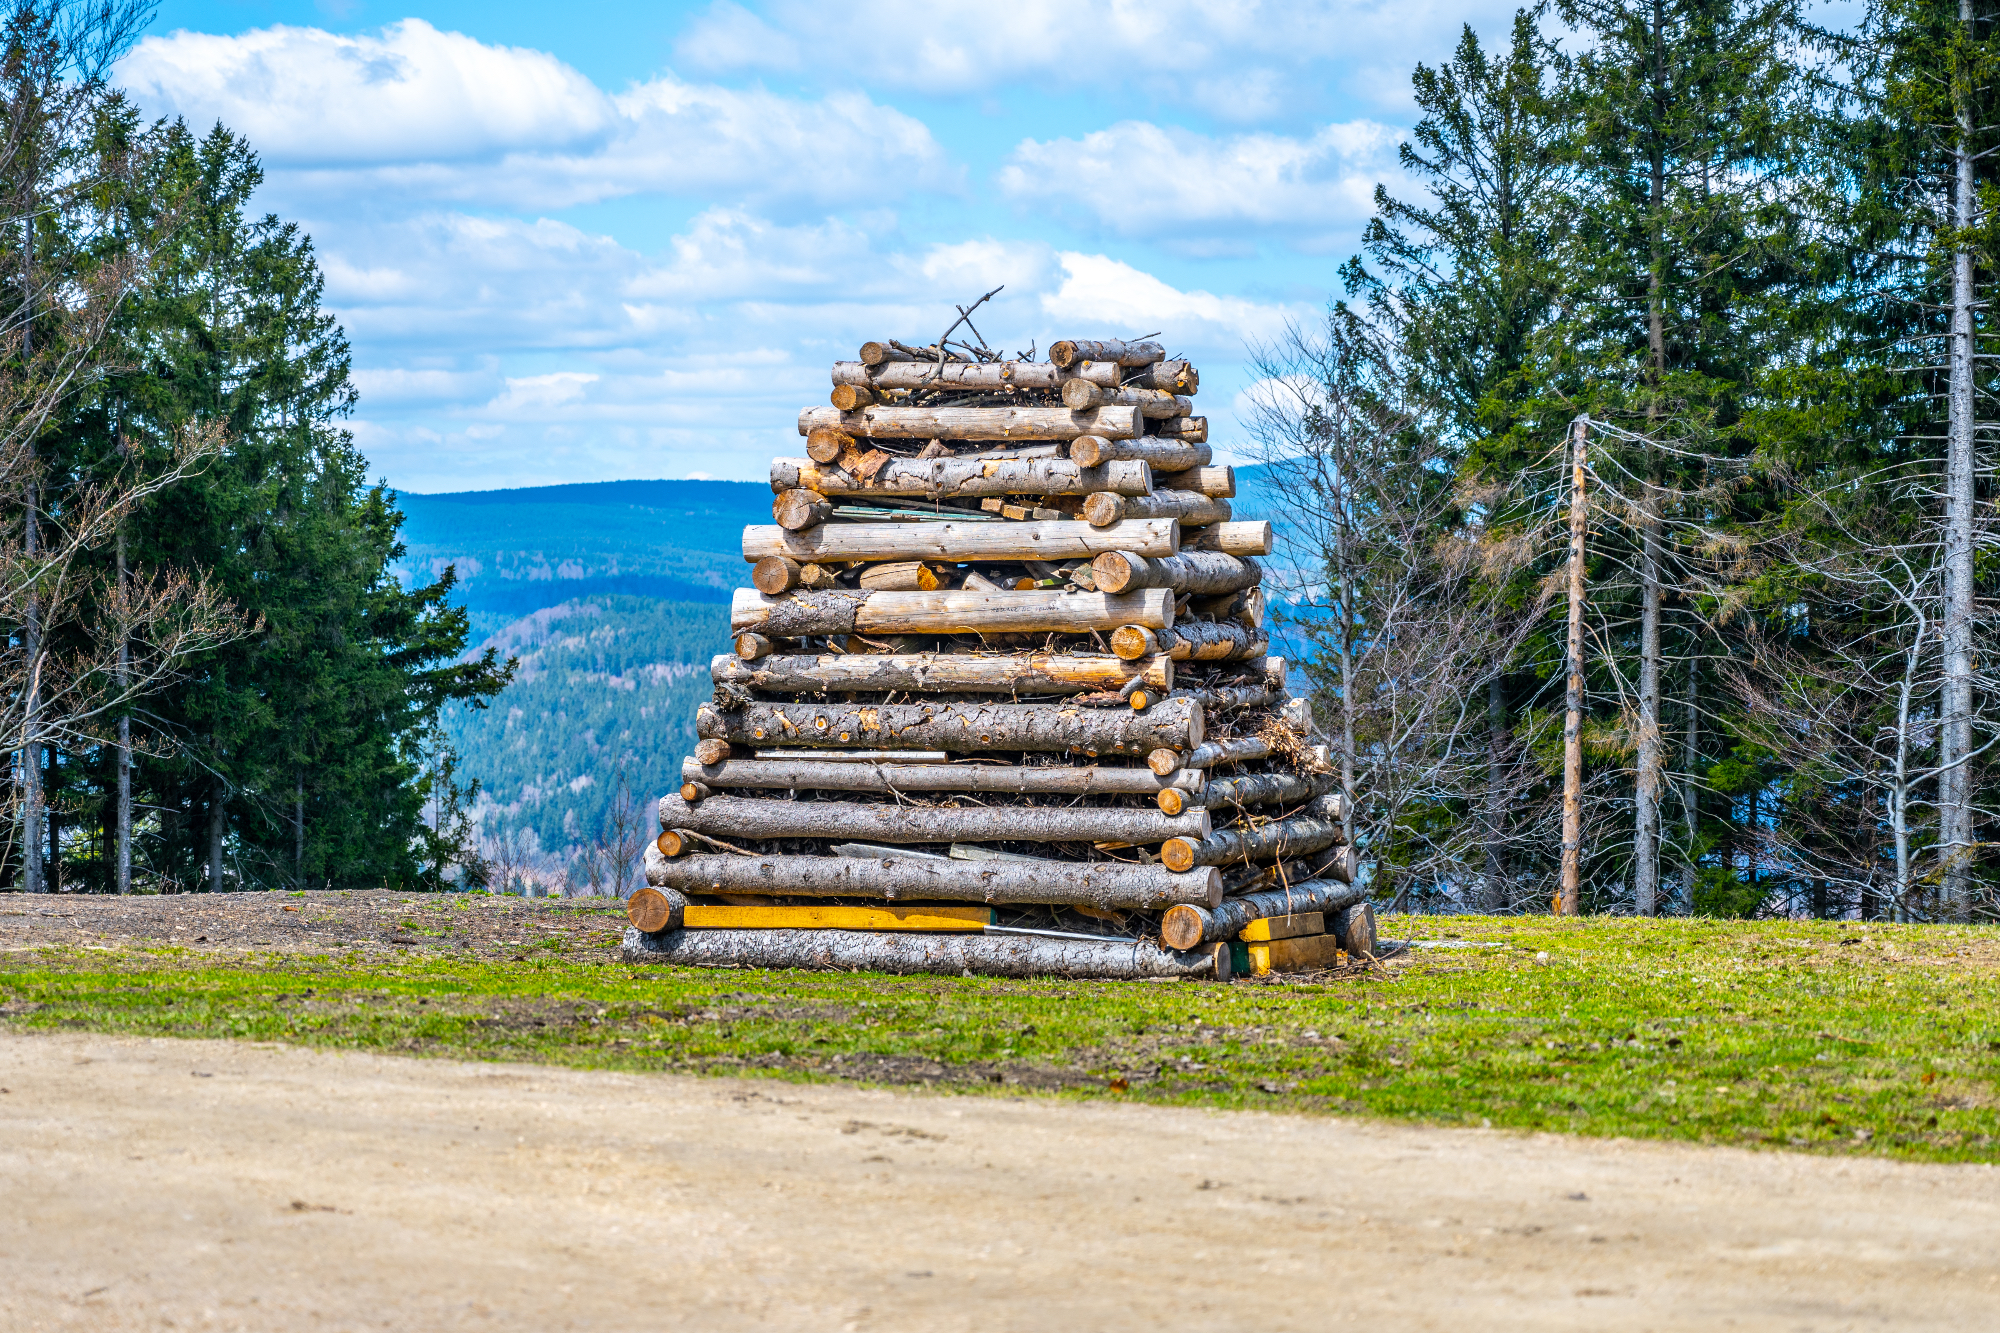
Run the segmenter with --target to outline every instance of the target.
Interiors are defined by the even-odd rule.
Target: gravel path
[[[2000,1174],[1987,1167],[1946,1167],[1149,1107],[916,1095],[845,1087],[563,1071],[211,1042],[0,1033],[0,1329],[801,1329],[805,1330],[1318,1329],[1348,1325],[1420,1330],[1854,1330],[1991,1328],[2000,1305]]]

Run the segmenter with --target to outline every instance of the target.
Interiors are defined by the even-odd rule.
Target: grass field
[[[1383,935],[1438,943],[1385,965],[1277,983],[1086,983],[672,970],[607,963],[598,932],[586,952],[549,947],[498,960],[457,958],[418,948],[370,958],[362,951],[231,954],[158,947],[40,948],[0,955],[0,1019],[12,1027],[238,1039],[636,1071],[667,1070],[933,1086],[946,1091],[1091,1097],[1702,1141],[1941,1161],[2000,1161],[2000,932],[1970,927],[1695,921],[1385,918]]]

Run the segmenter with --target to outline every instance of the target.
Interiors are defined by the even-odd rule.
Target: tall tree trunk
[[[1641,588],[1641,628],[1634,842],[1635,911],[1644,917],[1657,914],[1660,880],[1659,858],[1664,761],[1660,722],[1661,662],[1661,523],[1658,515],[1659,491],[1655,489],[1642,502],[1640,578]],[[1649,435],[1659,428],[1665,373],[1663,266],[1664,158],[1656,148],[1650,163],[1649,213],[1648,336],[1649,355],[1647,413]],[[1659,97],[1664,78],[1659,6],[1655,5],[1655,89]],[[1648,446],[1648,482],[1656,489],[1661,480],[1657,455]]]
[[[62,891],[60,812],[61,775],[59,750],[54,746],[43,745],[44,816],[47,827],[47,838],[43,874],[46,892],[54,893]]]
[[[1684,910],[1692,912],[1694,906],[1700,827],[1700,792],[1701,772],[1700,749],[1699,667],[1694,655],[1694,645],[1691,634],[1686,699],[1685,749],[1686,784],[1684,788],[1683,809],[1687,849],[1682,870],[1681,902]]]
[[[41,605],[37,593],[29,592],[22,633],[27,673],[23,721],[23,747],[22,751],[24,880],[27,893],[36,894],[47,892],[43,856],[44,831],[39,667],[42,653]],[[32,357],[33,332],[32,278],[33,214],[24,219],[22,285],[27,304],[24,321],[22,359],[25,366]],[[24,530],[24,552],[31,569],[40,550],[39,531],[39,483],[31,477],[28,488]],[[31,440],[26,460],[31,473],[38,463],[37,450]]]
[[[1585,590],[1585,544],[1588,526],[1586,451],[1588,418],[1580,418],[1572,431],[1566,689],[1564,731],[1564,766],[1561,879],[1553,911],[1558,915],[1577,915],[1580,911],[1580,889],[1583,769],[1581,735],[1584,691],[1583,625]]]
[[[227,792],[222,779],[218,776],[213,782],[210,801],[210,815],[208,835],[208,880],[210,892],[223,892],[223,870]]]
[[[302,890],[306,888],[304,863],[305,841],[305,810],[303,765],[295,767],[294,817],[294,879],[296,888]]]
[[[1940,835],[1945,863],[1943,909],[1961,918],[1971,912],[1972,792],[1970,757],[1972,749],[1973,509],[1975,499],[1974,256],[1969,246],[1954,251],[1949,363],[1945,551],[1944,682],[1939,785]],[[1957,111],[1959,140],[1955,147],[1954,224],[1963,235],[1977,222],[1970,94],[1961,89]],[[1973,0],[1960,0],[1960,20],[1969,32],[1974,21]]]
[[[114,865],[115,891],[122,895],[131,892],[132,773],[131,726],[129,714],[121,713],[117,721],[117,743],[115,748],[116,795]],[[120,614],[117,681],[121,697],[129,686],[130,640],[125,615],[129,593],[125,529],[121,523],[117,533],[117,592]]]
[[[1489,912],[1503,912],[1508,905],[1508,891],[1505,876],[1505,853],[1506,759],[1509,737],[1504,680],[1497,672],[1488,684],[1489,739],[1487,765],[1485,876],[1482,906]]]

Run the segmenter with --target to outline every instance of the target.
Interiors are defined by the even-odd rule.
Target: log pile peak
[[[625,957],[636,962],[1015,975],[1209,978],[1330,965],[1344,948],[1371,954],[1374,925],[1358,877],[1347,803],[1264,635],[1263,567],[1271,525],[1233,515],[1234,471],[1213,462],[1195,367],[1150,339],[1060,339],[1044,361],[994,354],[976,335],[919,346],[885,339],[832,366],[830,402],[799,413],[800,450],[772,461],[773,523],[745,528],[741,550],[751,577],[732,602],[733,653],[717,656],[681,788],[660,801],[661,835],[646,856],[647,887],[632,896]]]

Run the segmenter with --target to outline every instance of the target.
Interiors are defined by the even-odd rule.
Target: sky
[[[231,127],[260,154],[267,176],[257,206],[300,223],[316,242],[328,301],[349,334],[360,404],[350,426],[377,474],[403,491],[437,492],[636,478],[766,479],[771,456],[798,453],[797,411],[827,401],[828,365],[872,338],[928,343],[978,294],[1005,285],[974,322],[993,348],[1042,354],[1055,339],[1147,335],[1197,362],[1211,442],[1225,461],[1255,453],[1245,429],[1257,348],[1322,318],[1381,184],[1406,195],[1396,151],[1412,122],[1411,68],[1447,59],[1464,25],[1502,40],[1513,6],[1486,0],[1042,0],[841,6],[802,0],[692,4],[398,3],[393,0],[165,0],[153,25],[116,76],[148,113]]]

